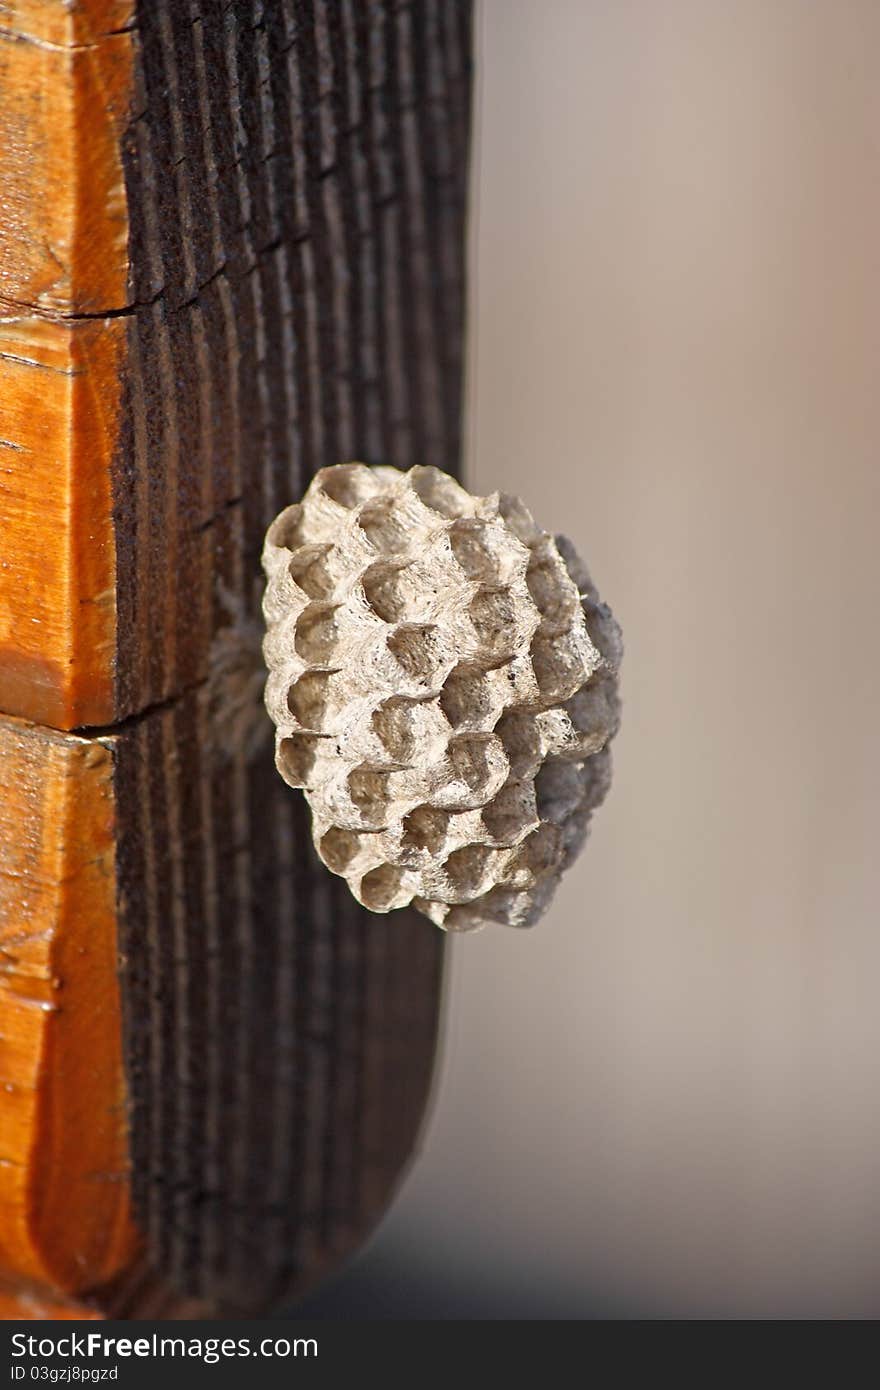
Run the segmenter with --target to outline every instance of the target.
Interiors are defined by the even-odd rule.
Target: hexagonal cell
[[[362,577],[362,586],[365,599],[370,608],[385,622],[391,624],[400,622],[409,616],[408,610],[412,603],[412,592],[406,580],[407,568],[390,567],[386,564],[378,563],[369,568]]]
[[[359,812],[363,823],[373,828],[379,828],[385,825],[389,810],[388,778],[392,775],[389,771],[384,772],[361,766],[348,773],[347,786],[350,799]]]
[[[429,685],[433,680],[438,651],[438,641],[436,629],[433,625],[404,624],[399,627],[387,639],[387,648],[409,680]]]
[[[410,761],[415,741],[413,726],[413,702],[403,697],[391,697],[376,709],[371,718],[372,727],[391,759],[404,766]]]
[[[584,781],[581,767],[576,764],[560,761],[548,761],[542,767],[535,778],[535,794],[537,810],[541,819],[560,825],[582,804],[584,797]]]
[[[568,631],[560,636],[551,638],[536,636],[531,645],[530,654],[536,678],[543,699],[561,701],[572,696],[591,674],[593,669],[584,665],[586,634]]]
[[[542,553],[533,554],[526,572],[526,582],[533,601],[546,624],[553,627],[566,626],[578,608],[578,599],[561,560],[548,548]]]
[[[583,599],[582,608],[588,633],[593,644],[613,669],[619,668],[623,657],[623,641],[620,627],[609,607],[605,604],[593,599]]]
[[[505,703],[511,707],[529,711],[540,698],[540,692],[529,652],[519,652],[496,668],[493,675],[499,686],[499,694],[503,694]]]
[[[527,712],[514,710],[503,714],[495,728],[495,732],[500,739],[510,764],[511,775],[515,778],[525,777],[540,761],[542,754],[539,732],[533,715]]]
[[[561,855],[561,838],[557,826],[545,823],[531,833],[511,855],[508,871],[505,875],[505,883],[512,887],[531,888],[535,881],[558,867]]]
[[[489,865],[494,856],[492,850],[483,845],[474,844],[464,846],[450,854],[443,865],[452,893],[459,899],[469,899],[478,894],[486,878]]]
[[[490,740],[473,736],[454,739],[449,743],[449,756],[453,771],[454,780],[462,782],[475,794],[488,793],[495,771],[493,764],[490,758]]]
[[[367,465],[356,463],[351,463],[321,470],[315,477],[312,486],[345,508],[352,509],[384,490],[382,482]]]
[[[446,678],[439,700],[440,706],[453,729],[464,727],[479,727],[491,719],[494,711],[491,683],[482,670],[468,663],[461,663],[452,670]]]
[[[398,515],[393,497],[383,497],[366,505],[357,517],[358,524],[376,550],[384,554],[398,554],[408,551],[411,538],[404,518]]]
[[[450,817],[444,812],[430,806],[424,805],[416,808],[403,819],[402,849],[426,850],[432,855],[438,854],[442,847],[446,837]]]
[[[480,930],[487,924],[478,910],[483,898],[478,899],[476,904],[463,904],[450,907],[419,898],[415,898],[412,905],[445,931],[461,933]]]
[[[494,919],[516,928],[527,928],[535,924],[543,914],[552,898],[556,885],[553,879],[547,877],[528,891],[513,891],[500,888],[493,890],[498,896],[493,902],[493,911],[499,914]]]
[[[464,903],[452,906],[441,923],[445,930],[453,932],[463,932],[480,930],[490,922],[498,922],[510,925],[521,925],[515,919],[514,899],[522,895],[516,895],[504,889],[495,887],[489,890],[471,903]]]
[[[512,654],[517,644],[517,607],[513,596],[509,590],[478,591],[468,607],[468,613],[481,646],[486,656],[497,657],[502,654]]]
[[[277,517],[268,530],[267,539],[271,545],[293,551],[303,545],[308,539],[305,533],[303,506],[298,503],[288,507]]]
[[[597,596],[587,568],[571,541],[563,535],[557,534],[552,538],[568,575],[582,596],[595,597]]]
[[[321,837],[318,847],[320,855],[325,864],[335,873],[344,874],[357,857],[363,847],[363,838],[360,834],[337,827],[333,827]]]
[[[467,577],[485,584],[496,584],[501,581],[502,563],[497,551],[497,541],[491,529],[484,521],[477,519],[462,519],[453,523],[449,531],[449,542],[456,560]]]
[[[587,755],[598,751],[616,733],[620,716],[620,702],[615,681],[609,673],[604,679],[600,674],[574,694],[564,705],[576,733],[579,737],[578,745],[581,753]]]
[[[451,519],[470,514],[472,508],[472,502],[467,492],[448,475],[433,467],[414,467],[410,475],[413,488],[423,503],[429,508],[445,518]]]
[[[406,899],[406,893],[403,886],[405,871],[390,864],[386,864],[373,869],[362,878],[360,885],[360,896],[363,903],[369,910],[380,912],[387,911],[401,904],[401,898]]]
[[[555,704],[535,714],[535,721],[539,736],[543,758],[563,757],[569,759],[578,759],[583,756],[580,739],[564,707]]]
[[[306,672],[290,688],[287,701],[290,712],[301,726],[306,729],[325,733],[332,714],[332,681],[337,672]]]
[[[339,557],[335,553],[335,547],[328,543],[303,545],[294,555],[289,565],[289,573],[297,585],[312,599],[325,600],[333,597],[340,577]]]
[[[306,661],[318,664],[327,664],[331,659],[339,640],[337,616],[339,611],[338,606],[324,603],[312,603],[302,612],[297,620],[294,638],[294,646],[297,653]]]
[[[307,789],[313,784],[315,770],[326,740],[313,734],[294,733],[280,741],[277,757],[277,762],[282,775],[289,785]]]
[[[524,544],[529,547],[539,542],[545,533],[535,522],[531,513],[519,497],[508,494],[501,493],[498,502],[498,512],[514,535]]]
[[[531,781],[509,781],[482,810],[481,817],[489,836],[500,845],[513,845],[526,829],[537,824],[534,788]]]

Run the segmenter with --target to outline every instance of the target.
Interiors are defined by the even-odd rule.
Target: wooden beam
[[[322,465],[348,459],[456,467],[459,455],[463,308],[463,238],[469,118],[470,7],[466,0],[360,5],[344,0],[139,0],[9,0],[0,10],[0,196],[9,210],[0,239],[0,747],[8,779],[8,832],[0,841],[0,925],[45,994],[25,1011],[13,982],[0,986],[0,1040],[21,1090],[0,1097],[12,1158],[0,1181],[10,1218],[3,1255],[6,1282],[37,1310],[67,1292],[76,1304],[135,1315],[139,1307],[262,1310],[312,1283],[359,1242],[383,1210],[413,1151],[428,1093],[438,1024],[443,937],[420,918],[366,914],[312,856],[302,802],[276,776],[260,693],[260,550],[266,525]],[[83,1154],[94,1174],[130,1173],[129,1181],[87,1183],[76,1152],[84,1113],[105,1116]],[[75,1201],[62,1211],[60,1195],[69,1163]]]
[[[112,749],[106,742],[82,740],[9,719],[0,721],[0,1077],[3,1122],[0,1143],[0,1273],[70,1293],[110,1280],[129,1264],[138,1245],[130,1214],[130,1179],[120,1035],[120,1003],[116,972],[116,886]]]
[[[115,551],[111,466],[118,436],[124,323],[103,316],[128,304],[128,223],[120,141],[130,109],[133,75],[132,7],[128,0],[93,0],[69,6],[57,0],[13,0],[0,10],[0,181],[3,215],[0,219],[0,490],[5,526],[0,578],[0,710],[60,728],[109,724],[115,712],[113,669],[116,648]]]

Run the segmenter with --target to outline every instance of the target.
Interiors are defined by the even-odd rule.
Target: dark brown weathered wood
[[[260,591],[259,556],[266,525],[320,466],[357,457],[407,466],[416,461],[454,468],[459,456],[470,7],[461,0],[366,4],[361,0],[203,0],[180,4],[161,0],[138,7],[135,82],[137,111],[124,144],[135,311],[129,321],[126,417],[116,480],[119,711],[127,715],[175,695],[207,675],[212,639],[240,613],[254,615]]]
[[[438,1015],[443,938],[422,918],[371,918],[313,858],[303,804],[276,776],[260,694],[259,555],[265,526],[321,466],[351,458],[455,468],[459,455],[465,202],[470,76],[469,0],[11,0],[0,6],[0,308],[0,524],[0,781],[6,814],[0,854],[0,1126],[5,1134],[0,1302],[25,1314],[265,1309],[326,1272],[375,1223],[412,1152],[430,1082]],[[115,1185],[89,1200],[95,1173]]]
[[[231,4],[141,0],[135,28],[136,112],[123,142],[135,311],[128,317],[123,426],[115,473],[118,631],[117,706],[130,720],[120,728],[115,766],[123,996],[135,1201],[153,1265],[180,1290],[226,1307],[260,1308],[313,1281],[376,1222],[412,1151],[429,1087],[438,1018],[442,936],[413,915],[372,918],[321,868],[311,849],[304,806],[275,774],[256,670],[261,543],[267,523],[320,466],[350,459],[456,467],[459,456],[464,223],[469,103],[469,5],[462,0],[369,4],[346,0],[238,0]]]

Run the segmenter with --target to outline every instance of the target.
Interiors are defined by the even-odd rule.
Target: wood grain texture
[[[377,463],[457,465],[460,443],[463,292],[462,245],[468,146],[469,6],[457,0],[365,4],[347,0],[239,0],[233,4],[156,0],[137,9],[136,114],[124,143],[136,312],[128,320],[127,406],[117,479],[119,654],[117,707],[125,713],[154,704],[206,678],[216,631],[258,611],[261,539],[269,522],[320,466],[357,457]]]
[[[3,510],[3,553],[0,562],[0,709],[53,727],[108,722],[112,716],[115,648],[115,562],[110,464],[116,448],[120,368],[125,334],[120,320],[81,320],[72,325],[48,318],[15,316],[0,323],[0,500]]]
[[[267,523],[321,465],[350,457],[457,468],[460,436],[464,217],[470,68],[468,4],[175,3],[156,0],[137,9],[136,114],[124,146],[136,308],[129,320],[125,419],[117,467],[119,706],[160,705],[122,734],[119,764],[121,931],[136,1200],[154,1260],[181,1288],[228,1308],[261,1307],[311,1283],[376,1222],[413,1150],[429,1088],[437,1032],[443,937],[412,914],[373,918],[324,872],[310,846],[305,807],[275,773],[257,669],[261,545]]]
[[[0,7],[0,167],[4,216],[0,220],[0,296],[6,304],[66,318],[118,310],[128,301],[128,227],[118,141],[131,107],[132,0],[3,0]]]
[[[0,330],[0,483],[19,513],[0,572],[0,709],[60,728],[103,727],[175,695],[208,675],[212,635],[228,616],[217,612],[218,583],[239,596],[269,519],[319,465],[352,457],[450,467],[459,449],[463,293],[461,241],[469,113],[469,15],[466,0],[366,5],[355,0],[158,3],[137,7],[129,0],[8,0],[0,9]],[[49,555],[30,524],[38,488],[51,518],[55,543]],[[259,478],[259,495],[234,518],[245,485]],[[54,324],[53,365],[45,363],[46,319]],[[46,390],[45,412],[33,417],[33,401]],[[108,483],[115,449],[114,502]],[[121,375],[128,395],[120,419]]]
[[[362,1239],[384,1209],[413,1152],[431,1080],[437,1031],[442,937],[415,913],[380,919],[358,908],[313,858],[304,806],[287,792],[265,754],[246,764],[204,735],[206,707],[196,694],[135,725],[120,738],[117,783],[120,804],[139,806],[140,826],[123,822],[119,850],[129,1080],[131,1089],[134,1187],[154,1264],[180,1289],[228,1308],[261,1308],[314,1281]]]
[[[304,805],[277,777],[259,690],[259,555],[266,524],[321,465],[348,458],[457,468],[460,438],[464,218],[469,119],[470,5],[464,0],[364,4],[357,0],[78,0],[0,0],[0,78],[14,99],[0,108],[0,184],[12,210],[0,251],[0,501],[7,521],[0,567],[0,708],[77,734],[7,722],[11,795],[9,832],[0,842],[0,931],[29,942],[30,922],[43,921],[51,1009],[24,1015],[13,991],[0,995],[0,1041],[26,1083],[8,1104],[18,1147],[0,1173],[11,1216],[6,1271],[31,1283],[32,1317],[54,1304],[38,1287],[87,1291],[91,1305],[135,1317],[160,1308],[260,1311],[310,1285],[357,1243],[380,1215],[412,1154],[429,1090],[438,1023],[443,937],[415,916],[371,917],[329,878],[311,851]],[[119,1071],[119,1033],[111,1030],[119,952],[133,1200],[143,1255],[125,1222],[126,1182],[61,1211],[60,1182],[69,1158],[76,1181],[82,1107],[102,1103]],[[38,869],[34,894],[17,856],[46,841],[55,878]],[[124,1170],[103,1146],[89,1157],[94,1173]],[[105,1005],[79,1016],[87,985]],[[97,1046],[101,1065],[82,1077]]]
[[[137,1240],[130,1220],[129,1175],[124,1084],[119,1043],[120,1009],[116,975],[116,888],[111,747],[95,740],[78,740],[16,721],[0,720],[0,1075],[3,1122],[0,1144],[0,1274],[71,1293],[105,1282],[124,1269],[134,1255]]]
[[[55,0],[8,0],[0,6],[0,500],[3,504],[3,553],[0,562],[0,710],[60,728],[109,724],[115,713],[113,674],[116,648],[115,553],[110,469],[117,442],[124,324],[104,314],[122,310],[128,298],[128,225],[119,138],[130,110],[132,79],[131,5],[125,0],[83,0],[70,6]]]

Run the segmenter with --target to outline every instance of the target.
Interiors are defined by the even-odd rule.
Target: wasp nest
[[[618,723],[617,670],[621,652],[619,630],[568,543],[542,532],[519,500],[499,494],[476,499],[446,474],[432,468],[397,469],[349,463],[318,472],[301,502],[283,511],[269,529],[264,552],[267,684],[266,705],[277,727],[276,762],[286,782],[304,790],[312,812],[314,841],[325,866],[344,877],[362,905],[379,913],[412,904],[446,929],[469,930],[493,921],[523,927],[536,921],[585,837],[589,817],[608,789],[610,768],[607,745]]]

